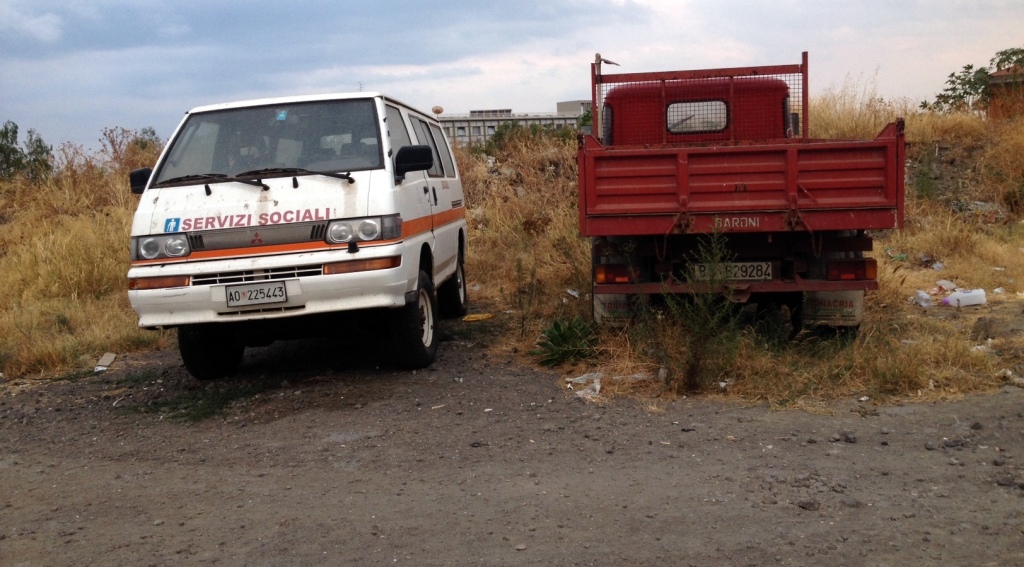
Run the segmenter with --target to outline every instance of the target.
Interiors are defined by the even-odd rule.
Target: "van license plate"
[[[285,281],[275,281],[273,282],[226,286],[227,307],[232,307],[283,302],[287,301]]]
[[[723,264],[724,272],[720,277],[724,277],[724,281],[770,281],[772,278],[772,266],[771,262],[733,262]],[[706,264],[695,264],[693,267],[693,277],[697,280],[706,280],[712,278],[711,267]]]

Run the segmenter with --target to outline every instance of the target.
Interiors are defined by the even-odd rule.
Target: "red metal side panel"
[[[865,143],[862,148],[855,144],[829,144],[819,148],[804,148],[799,153],[799,166],[797,178],[798,206],[803,209],[856,208],[875,207],[895,207],[895,191],[889,190],[887,148],[883,143]]]
[[[589,160],[587,171],[592,181],[588,186],[588,203],[587,214],[639,214],[660,213],[675,214],[678,210],[678,164],[682,154],[661,151],[657,152],[615,152],[600,159]]]
[[[710,149],[692,150],[688,152],[690,165],[688,178],[680,178],[679,190],[688,196],[689,212],[704,213],[779,210],[787,207],[787,168],[785,148],[761,148],[748,147],[741,149],[729,149],[725,151]]]
[[[784,230],[837,230],[895,228],[902,222],[902,135],[890,126],[875,141],[795,141],[756,146],[627,148],[605,148],[588,136],[580,150],[581,233],[586,236],[625,234],[654,234],[675,231],[703,232],[718,229],[750,231]]]

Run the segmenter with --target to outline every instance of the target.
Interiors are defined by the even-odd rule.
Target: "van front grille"
[[[252,226],[234,229],[223,229],[192,232],[188,233],[188,239],[191,250],[196,251],[207,251],[273,245],[323,241],[326,234],[328,223],[323,221],[315,222]]]
[[[323,275],[323,265],[315,265],[313,266],[299,266],[229,272],[196,275],[191,278],[191,286],[200,286],[224,284],[237,284],[269,280],[290,279],[302,277]]]

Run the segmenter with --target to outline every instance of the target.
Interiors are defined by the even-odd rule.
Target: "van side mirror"
[[[142,194],[152,174],[152,168],[142,168],[133,170],[129,174],[129,179],[132,194]]]
[[[399,148],[395,160],[395,177],[399,180],[404,179],[406,173],[414,171],[422,171],[431,169],[433,166],[433,153],[431,147],[427,145],[410,145]]]

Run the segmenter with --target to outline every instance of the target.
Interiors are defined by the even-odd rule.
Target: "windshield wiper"
[[[217,183],[236,182],[260,187],[264,190],[268,190],[269,186],[259,181],[246,179],[240,179],[234,178],[222,173],[205,173],[203,174],[192,174],[180,176],[164,180],[154,185],[154,187],[163,187],[176,185],[197,184],[205,181],[205,188],[207,196],[211,194],[210,183]]]
[[[256,177],[280,175],[278,176],[285,176],[300,173],[304,173],[307,171],[301,168],[279,167],[270,167],[264,168],[250,170],[238,173],[235,177],[247,177],[251,176]]]
[[[309,170],[301,168],[287,167],[272,167],[252,170],[243,172],[236,175],[236,177],[249,176],[291,176],[296,177],[301,176],[316,175],[346,180],[352,185],[355,181],[350,172],[342,173]]]
[[[224,179],[228,177],[226,174],[220,173],[205,173],[201,174],[192,174],[175,177],[160,181],[160,182],[154,185],[154,187],[159,187],[177,184],[184,184],[190,182],[207,181]]]

